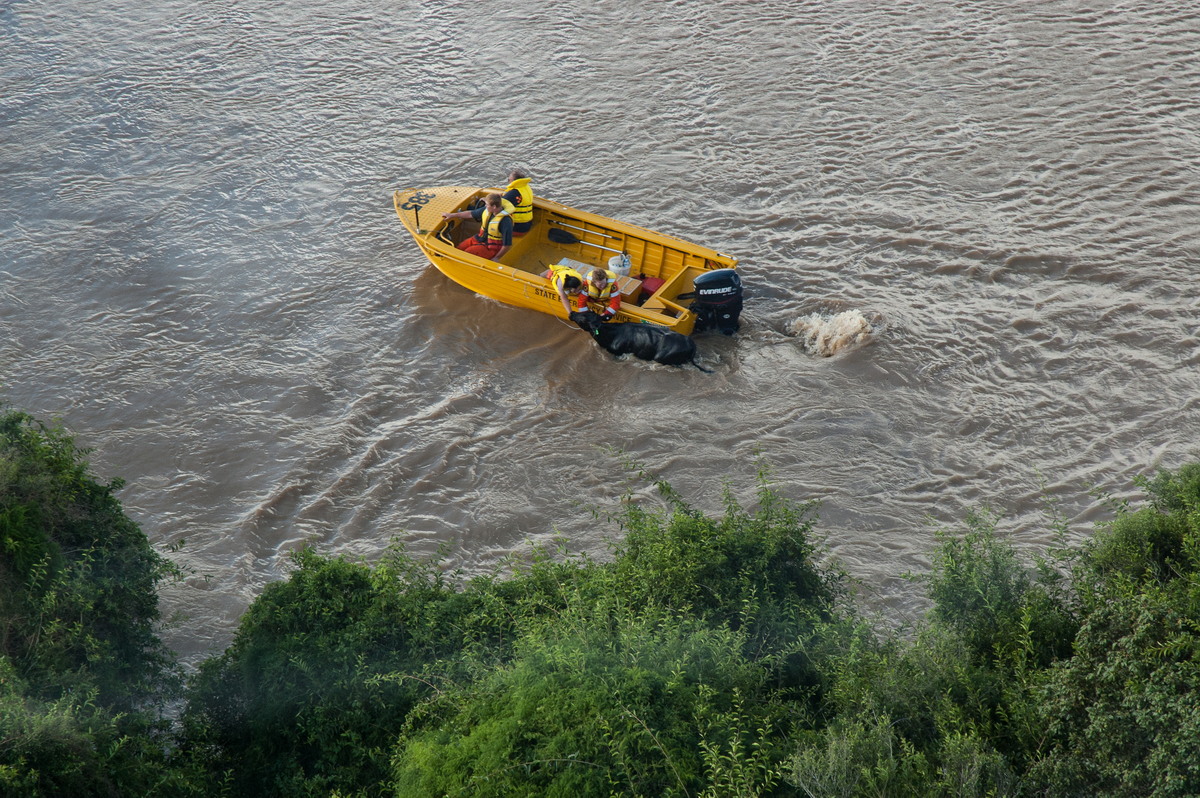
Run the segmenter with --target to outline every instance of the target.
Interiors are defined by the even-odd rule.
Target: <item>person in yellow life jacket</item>
[[[530,183],[531,178],[525,173],[518,169],[513,169],[508,176],[508,184],[501,196],[512,207],[509,211],[514,223],[513,228],[513,237],[520,237],[526,234],[532,227],[533,211],[533,193]]]
[[[580,299],[579,310],[586,310],[589,306],[605,320],[613,318],[619,310],[621,302],[621,294],[617,283],[618,275],[609,269],[595,268],[588,275],[584,281]]]
[[[461,219],[472,218],[480,222],[480,229],[478,234],[462,241],[457,247],[464,251],[491,260],[499,260],[512,246],[513,219],[504,213],[503,198],[498,194],[492,193],[487,195],[484,206],[465,211],[442,213],[443,219]]]
[[[583,280],[580,274],[575,270],[566,265],[554,264],[542,276],[549,279],[556,290],[560,300],[568,316],[572,311],[571,302],[574,298],[577,302],[582,290]]]

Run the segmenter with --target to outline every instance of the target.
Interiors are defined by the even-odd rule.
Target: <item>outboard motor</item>
[[[694,292],[695,298],[690,307],[697,315],[694,332],[702,332],[715,329],[726,335],[731,335],[739,329],[739,319],[743,304],[743,291],[740,278],[735,269],[727,268],[705,272],[694,279]]]

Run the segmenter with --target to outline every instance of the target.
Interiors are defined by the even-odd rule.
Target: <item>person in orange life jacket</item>
[[[579,310],[586,310],[589,306],[605,320],[613,318],[619,310],[621,302],[621,295],[617,282],[618,277],[616,273],[610,270],[595,267],[588,275],[583,283],[583,289],[579,297]]]
[[[478,234],[461,242],[457,247],[466,252],[491,260],[499,260],[512,246],[513,219],[509,216],[502,214],[503,200],[499,194],[487,194],[484,207],[469,210],[442,214],[444,219],[461,219],[472,218],[480,222],[480,229]]]
[[[533,208],[533,195],[529,175],[518,169],[513,169],[508,176],[508,184],[505,190],[501,195],[506,204],[503,212],[512,216],[513,222],[513,237],[520,237],[526,234],[532,228]]]
[[[551,267],[542,275],[551,281],[558,293],[559,299],[568,315],[572,312],[571,301],[574,298],[581,308],[586,307],[586,302],[581,302],[580,297],[583,285],[583,281],[579,273],[570,267],[556,264]]]

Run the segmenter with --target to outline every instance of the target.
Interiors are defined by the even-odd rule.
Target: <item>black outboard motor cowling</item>
[[[735,269],[726,268],[706,272],[695,278],[694,283],[695,298],[690,307],[697,315],[694,332],[717,330],[726,335],[731,335],[739,329],[740,324],[739,319],[743,304],[743,291],[740,278]]]

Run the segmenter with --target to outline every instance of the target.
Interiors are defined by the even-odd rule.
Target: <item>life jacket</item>
[[[608,281],[605,286],[601,288],[593,284],[588,280],[584,280],[584,289],[587,295],[589,301],[603,303],[609,300],[615,291],[619,296],[619,290],[617,284],[618,275],[613,271],[605,269],[604,272],[607,277]]]
[[[504,193],[514,190],[518,191],[520,195],[520,202],[512,204],[512,217],[515,224],[531,223],[533,216],[533,196],[529,177],[516,179],[506,186]]]
[[[504,217],[503,213],[493,215],[485,208],[481,217],[480,224],[480,230],[476,238],[481,243],[492,245],[503,245],[503,236],[500,229],[500,225]]]
[[[551,274],[550,278],[552,283],[559,292],[564,293],[563,285],[564,279],[569,276],[573,276],[583,282],[582,276],[573,268],[559,264],[550,265]]]

